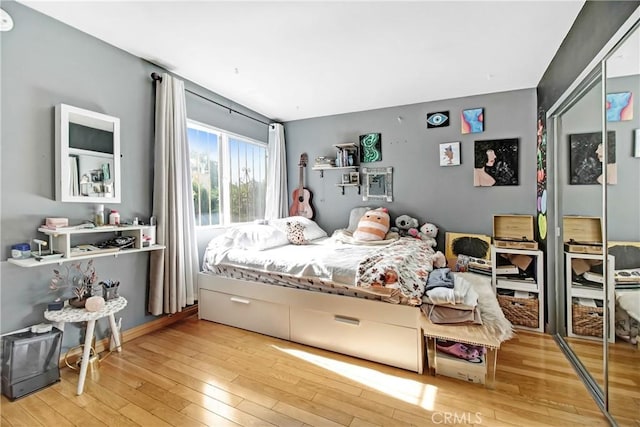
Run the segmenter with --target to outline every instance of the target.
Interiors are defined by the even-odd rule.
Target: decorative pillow
[[[233,240],[235,248],[250,250],[264,250],[275,247],[286,245],[288,241],[286,234],[282,231],[270,225],[254,224],[239,227],[233,232]]]
[[[356,240],[366,241],[383,240],[390,228],[390,217],[386,208],[378,208],[378,209],[367,211],[363,217],[360,220],[357,228],[353,235]]]
[[[301,223],[297,221],[290,221],[286,223],[286,235],[288,240],[291,244],[298,245],[303,245],[307,243],[304,234],[305,226]]]
[[[304,236],[307,241],[309,241],[324,237],[327,237],[327,233],[319,227],[317,223],[310,219],[300,216],[295,216],[286,218],[275,219],[269,220],[269,224],[279,229],[284,233],[286,233],[286,222],[297,222],[301,223],[304,227]]]
[[[356,207],[351,210],[347,230],[353,233],[356,231],[359,221],[365,214],[365,213],[371,209],[370,207]]]

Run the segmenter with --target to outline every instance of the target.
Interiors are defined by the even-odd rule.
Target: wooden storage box
[[[479,363],[475,363],[454,357],[437,350],[436,355],[435,365],[436,374],[450,377],[473,383],[485,384],[485,380],[487,369],[485,355],[481,356],[483,362]]]
[[[602,241],[602,234],[601,221],[599,217],[569,216],[563,216],[563,232],[564,248],[566,252],[589,254],[603,254]]]
[[[495,246],[501,248],[536,250],[538,249],[538,243],[534,239],[534,223],[533,216],[529,215],[493,215],[493,237]]]
[[[522,298],[498,293],[497,298],[500,306],[505,316],[512,324],[536,329],[539,328],[539,300],[537,297],[533,298]]]
[[[572,323],[573,333],[577,335],[599,337],[603,337],[603,307],[596,307],[580,304],[576,298],[572,302]]]

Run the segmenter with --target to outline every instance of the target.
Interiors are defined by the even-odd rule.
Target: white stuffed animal
[[[420,232],[419,236],[421,240],[425,241],[431,246],[435,248],[437,246],[436,237],[438,232],[438,228],[434,224],[430,223],[426,223],[420,227]]]

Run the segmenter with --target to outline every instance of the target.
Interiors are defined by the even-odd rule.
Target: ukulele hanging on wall
[[[314,212],[311,203],[312,193],[306,188],[304,188],[303,183],[304,169],[307,165],[308,157],[306,153],[304,153],[300,156],[299,169],[299,186],[292,192],[292,204],[289,213],[290,216],[301,216],[312,219],[314,215]]]

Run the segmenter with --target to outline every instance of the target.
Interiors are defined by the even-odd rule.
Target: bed
[[[276,220],[267,225],[257,224],[232,230],[211,241],[204,256],[203,270],[199,275],[199,317],[204,319],[421,373],[424,369],[425,349],[420,321],[421,313],[419,309],[427,275],[432,268],[433,249],[421,240],[410,238],[391,238],[376,244],[362,245],[349,243],[349,231],[340,231],[329,237],[313,221],[295,217],[305,225],[305,236],[310,244],[298,246],[289,244],[282,237],[283,225],[291,219]]]

